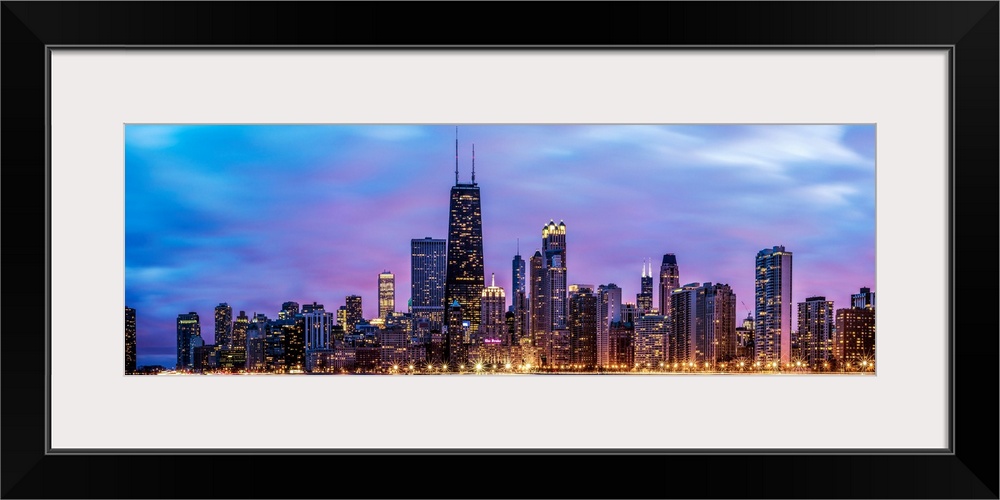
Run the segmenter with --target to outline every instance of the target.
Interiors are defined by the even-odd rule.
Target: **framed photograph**
[[[330,484],[334,496],[442,496],[421,467],[466,467],[472,458],[500,475],[536,472],[552,460],[608,472],[607,484],[557,482],[527,494],[491,478],[489,496],[894,497],[997,498],[997,429],[973,423],[997,420],[996,400],[964,380],[996,381],[996,336],[962,311],[995,309],[995,285],[987,292],[962,262],[995,262],[997,179],[997,3],[651,3],[573,7],[582,19],[630,19],[604,35],[565,35],[561,42],[520,45],[496,32],[522,16],[476,4],[154,3],[4,2],[4,163],[8,176],[8,254],[43,270],[34,287],[8,301],[8,334],[4,336],[4,497],[307,496],[300,481],[219,482],[220,474],[245,474],[261,455],[273,455],[307,476],[344,465],[399,470],[393,481],[413,488],[389,492]],[[455,7],[482,22],[480,29],[440,40]],[[431,24],[392,29],[376,20],[429,18]],[[16,313],[45,303],[44,328]],[[671,489],[673,473],[709,487]],[[445,248],[439,259],[422,259],[428,241]],[[973,344],[956,333],[983,330]],[[428,299],[439,279],[444,299]],[[629,476],[663,478],[644,486]],[[764,477],[778,469],[792,480]]]

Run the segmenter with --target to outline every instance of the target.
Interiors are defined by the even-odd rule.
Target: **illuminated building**
[[[232,332],[233,328],[232,315],[232,308],[226,303],[220,303],[215,309],[214,313],[215,321],[215,327],[214,331],[215,341],[215,345],[222,349],[229,349],[232,345]]]
[[[395,279],[393,273],[384,270],[378,277],[379,316],[379,318],[385,320],[389,314],[395,312]]]
[[[640,292],[636,297],[636,303],[638,310],[640,316],[651,313],[653,306],[653,280],[651,264],[649,262],[649,269],[647,273],[647,263],[644,261],[640,285]]]
[[[468,320],[463,320],[462,306],[456,298],[450,305],[447,312],[448,321],[445,348],[447,355],[447,361],[452,364],[465,362],[465,348],[464,350],[466,324]]]
[[[713,364],[731,360],[737,357],[736,314],[736,297],[729,285],[708,282],[701,284],[693,283],[674,289],[671,294],[670,311],[670,330],[667,343],[667,361],[672,363],[685,361],[701,363],[708,362]]]
[[[512,260],[512,292],[525,291],[526,281],[526,267],[525,262],[519,253],[519,248],[517,253]]]
[[[250,318],[246,316],[245,311],[241,310],[233,325],[232,338],[229,348],[236,351],[246,351],[247,333],[250,322]]]
[[[422,239],[411,239],[411,311],[415,318],[422,318],[430,320],[431,328],[440,328],[443,322],[447,256],[446,240],[427,237]]]
[[[667,317],[659,315],[648,314],[638,318],[634,326],[634,362],[639,364],[643,368],[659,368],[661,363],[667,359],[665,350],[668,332]]]
[[[285,326],[295,320],[291,319],[280,318],[275,320],[266,322],[265,345],[265,364],[269,372],[281,373],[286,371],[285,354]]]
[[[634,364],[634,325],[631,323],[616,321],[609,324],[609,366],[632,367]]]
[[[266,325],[255,322],[249,324],[246,333],[246,362],[245,369],[250,372],[261,372],[266,371],[265,354],[265,349]]]
[[[305,351],[325,349],[332,349],[334,346],[333,333],[333,327],[334,319],[332,313],[327,313],[323,305],[315,303],[304,306],[301,316],[303,320]]]
[[[545,278],[544,260],[539,250],[530,258],[530,275],[531,293],[529,302],[530,308],[530,315],[529,320],[531,336],[536,346],[543,347],[545,339],[545,333],[550,330],[547,318],[548,305],[544,288]]]
[[[177,337],[177,361],[176,368],[179,370],[192,369],[194,364],[192,342],[201,341],[200,321],[197,312],[190,312],[186,314],[179,314],[176,321]]]
[[[807,298],[805,302],[798,302],[798,325],[796,341],[801,359],[811,366],[817,366],[832,359],[833,336],[835,325],[834,303],[821,296]]]
[[[451,188],[448,231],[448,244],[445,295],[445,302],[451,304],[456,300],[461,306],[462,320],[469,322],[470,331],[478,332],[480,323],[481,305],[481,295],[485,284],[483,242],[480,190],[475,181],[475,157],[473,148],[472,179],[471,183],[459,183],[458,172],[458,142],[456,137],[456,156],[455,185]],[[450,306],[445,314],[450,314],[452,310]],[[450,326],[453,322],[450,317],[447,321]]]
[[[357,327],[357,325],[363,321],[362,298],[357,295],[350,295],[346,297],[346,303],[345,332],[353,332]]]
[[[868,360],[874,361],[876,347],[875,340],[876,333],[875,308],[860,308],[840,309],[836,311],[836,324],[834,356],[839,363],[849,363],[853,365]]]
[[[735,331],[737,342],[737,357],[742,357],[753,358],[754,328],[754,322],[752,314],[748,313],[748,317],[743,320],[742,326],[736,328]]]
[[[519,253],[519,246],[516,254],[512,260],[512,273],[511,298],[512,302],[509,310],[513,315],[513,329],[511,333],[511,337],[515,343],[525,336],[530,336],[529,323],[529,306],[527,298],[526,281],[527,283],[526,270],[526,264]]]
[[[278,319],[289,319],[294,318],[295,315],[299,313],[299,303],[292,301],[288,301],[283,303],[282,304],[281,309],[278,314]]]
[[[613,322],[621,322],[622,290],[613,282],[606,285],[600,285],[597,290],[597,305],[598,309],[597,320],[597,365],[602,367],[614,363],[611,361],[610,326]]]
[[[291,373],[299,373],[304,371],[305,367],[305,320],[303,315],[299,314],[282,326],[284,354],[285,370]]]
[[[597,333],[598,317],[597,296],[593,293],[592,288],[579,286],[569,298],[569,319],[568,323],[570,336],[571,364],[580,365],[589,370],[597,366]]]
[[[566,321],[567,276],[566,255],[566,225],[562,221],[557,225],[552,220],[542,228],[542,251],[544,271],[542,282],[543,293],[546,304],[543,312],[546,316],[543,320],[545,324],[545,331],[551,331],[558,328],[565,328]]]
[[[875,307],[875,295],[868,287],[861,287],[858,294],[852,294],[851,299],[852,301],[851,308],[872,309]]]
[[[679,275],[679,269],[675,255],[673,253],[663,254],[660,270],[659,281],[659,314],[666,316],[670,316],[670,296],[672,291],[680,286]]]
[[[130,375],[136,371],[136,316],[135,309],[125,306],[125,373]]]
[[[792,292],[792,252],[787,252],[783,246],[775,246],[770,249],[764,249],[757,253],[756,260],[755,291],[755,309],[756,313],[754,346],[756,359],[762,362],[771,362],[780,361],[783,365],[791,361],[791,328],[793,312],[791,304]]]
[[[622,304],[621,317],[621,321],[634,324],[638,317],[638,309],[635,303],[626,302]]]
[[[509,336],[505,334],[506,330],[505,319],[506,302],[504,290],[500,287],[495,286],[495,275],[491,275],[491,285],[483,289],[481,293],[481,324],[479,334],[482,339],[497,340],[501,340],[503,345],[510,345],[510,341]]]

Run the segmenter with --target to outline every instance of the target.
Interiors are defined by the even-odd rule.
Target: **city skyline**
[[[707,282],[730,284],[739,302],[753,310],[753,254],[779,244],[796,254],[793,305],[812,296],[827,296],[839,308],[850,307],[850,296],[861,287],[874,287],[874,126],[496,126],[460,125],[458,159],[461,182],[470,182],[473,142],[477,150],[476,183],[481,187],[485,275],[492,275],[511,301],[509,266],[519,240],[522,259],[542,249],[540,226],[552,220],[566,223],[567,285],[616,283],[625,303],[636,300],[643,262],[650,262],[656,283],[662,254],[676,255],[680,285]],[[319,302],[335,312],[349,294],[363,296],[363,318],[378,317],[376,277],[385,269],[395,271],[396,310],[405,312],[409,289],[410,240],[447,237],[447,190],[452,187],[454,126],[131,126],[126,126],[126,305],[137,310],[138,364],[164,364],[154,357],[176,355],[176,317],[191,310],[208,319],[216,305],[227,302],[235,310],[274,316],[283,301]],[[744,318],[748,310],[738,303],[736,317]],[[202,324],[206,343],[215,336]],[[654,286],[653,304],[659,304],[659,286]]]

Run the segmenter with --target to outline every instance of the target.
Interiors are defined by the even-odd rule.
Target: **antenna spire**
[[[459,174],[458,170],[459,164],[458,139],[458,128],[456,125],[455,132],[455,170],[456,186],[459,182]]]
[[[516,241],[516,254],[519,255],[519,238],[517,238]]]
[[[475,184],[475,153],[474,142],[472,145],[472,183]]]

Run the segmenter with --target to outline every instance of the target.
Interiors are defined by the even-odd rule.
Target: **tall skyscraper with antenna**
[[[543,263],[545,270],[543,281],[544,295],[548,303],[547,310],[547,327],[546,331],[550,332],[556,329],[565,328],[567,319],[567,284],[566,243],[566,225],[562,221],[557,225],[553,219],[542,228],[542,247]]]
[[[651,313],[653,306],[653,280],[651,262],[643,262],[643,267],[640,286],[640,293],[636,295],[637,301],[636,301],[640,316]],[[647,270],[648,263],[648,272]]]
[[[526,264],[519,252],[519,241],[517,241],[516,253],[512,260],[512,286],[510,311],[514,316],[514,340],[515,342],[529,333],[528,326],[528,306],[526,290]]]
[[[472,172],[471,183],[459,183],[458,164],[458,139],[456,126],[455,185],[451,188],[448,233],[447,266],[445,293],[446,303],[451,304],[457,301],[462,315],[462,323],[467,321],[471,332],[479,332],[481,309],[481,295],[485,285],[482,224],[480,189],[475,181],[475,157],[473,145]],[[455,319],[450,317],[446,320],[449,325],[456,324]],[[455,309],[449,308],[447,312],[450,316]]]

